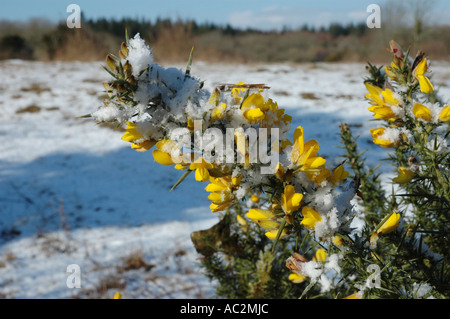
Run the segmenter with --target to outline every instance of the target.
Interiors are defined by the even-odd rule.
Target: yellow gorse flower
[[[325,250],[321,248],[317,250],[315,256],[313,257],[313,261],[320,262],[324,262],[326,260],[327,254]]]
[[[326,160],[321,157],[316,156],[320,147],[316,140],[311,140],[304,144],[304,134],[303,129],[300,125],[294,132],[294,143],[291,156],[291,160],[294,168],[295,166],[297,171],[318,171],[318,168],[325,164]]]
[[[383,98],[384,103],[388,105],[394,106],[395,105],[401,105],[401,102],[394,97],[394,92],[388,88],[387,88],[383,90],[382,90],[381,94]]]
[[[259,226],[266,230],[270,231],[274,230],[278,230],[281,224],[273,220],[258,220],[257,222]]]
[[[445,122],[450,120],[450,105],[446,106],[441,110],[439,118],[440,121]]]
[[[247,231],[248,230],[248,226],[247,222],[242,216],[238,214],[237,216],[236,214],[236,219],[239,224],[244,231]]]
[[[249,218],[254,221],[261,220],[275,219],[275,216],[271,211],[262,209],[250,209],[248,213],[245,215]]]
[[[246,91],[246,89],[244,88],[233,88],[231,92],[231,94],[234,99],[235,104],[237,104],[241,103],[242,100]],[[235,84],[238,85],[244,85],[247,83],[243,82],[239,82]]]
[[[282,121],[286,124],[290,123],[292,120],[292,116],[288,115],[289,114],[284,114],[285,110],[283,109],[278,109],[278,106],[275,102],[274,106],[276,106],[276,110],[275,108],[272,109],[275,109],[271,112],[276,113],[277,121],[275,121],[275,124],[279,124]],[[268,100],[271,101],[271,99]]]
[[[225,103],[221,103],[219,106],[220,95],[220,91],[216,88],[213,93],[212,93],[208,102],[210,104],[211,104],[215,106],[212,111],[210,117],[212,121],[216,121],[220,120],[225,117],[226,105]]]
[[[362,299],[361,296],[361,292],[356,292],[352,294],[347,296],[348,297],[343,298],[346,299]]]
[[[345,170],[343,165],[340,165],[334,169],[332,173],[333,173],[329,180],[331,183],[336,184],[337,184],[343,181],[349,176],[349,172]]]
[[[127,142],[132,142],[138,140],[143,139],[143,135],[137,131],[137,127],[136,124],[131,122],[127,121],[127,126],[126,131],[122,137],[122,140],[129,141]]]
[[[389,140],[387,140],[380,138],[385,132],[385,128],[379,128],[375,129],[370,129],[371,135],[373,139],[373,142],[378,145],[385,148],[389,148],[393,147],[398,144],[397,143]]]
[[[211,203],[210,206],[211,213],[212,212],[218,212],[222,211],[226,209],[230,206],[232,202],[230,201],[231,202],[226,202],[222,204]]]
[[[378,229],[377,234],[380,235],[389,233],[397,229],[400,224],[400,220],[401,216],[399,213],[394,212],[382,226]]]
[[[209,196],[208,197],[214,204],[218,205],[222,205],[230,202],[233,198],[232,194],[229,192],[211,192]]]
[[[309,207],[305,206],[302,210],[303,219],[300,224],[304,225],[306,228],[310,229],[314,229],[316,223],[321,221],[323,219],[322,218],[319,212]]]
[[[264,234],[271,240],[275,240],[280,228],[280,223],[276,220],[276,216],[272,211],[261,209],[250,209],[246,216],[261,227],[268,231]],[[283,229],[280,235],[280,239],[288,235],[287,229]]]
[[[271,99],[270,98],[266,101],[263,96],[259,93],[252,93],[242,102],[241,108],[243,115],[248,121],[251,124],[256,124],[260,123],[264,127],[268,126],[271,127],[274,125],[278,125],[282,122],[286,125],[292,121],[292,117],[286,114],[284,114],[285,110],[278,108],[278,104]]]
[[[285,214],[290,214],[300,208],[303,197],[303,195],[299,193],[295,193],[295,188],[291,185],[287,185],[284,190],[284,191],[281,195],[281,206]]]
[[[376,105],[380,105],[384,104],[384,102],[382,98],[380,97],[381,93],[383,90],[380,88],[376,86],[372,85],[368,83],[365,83],[366,88],[368,91],[365,96],[366,99],[370,100],[371,104]]]
[[[331,172],[326,168],[325,167],[321,167],[314,171],[310,172],[306,172],[306,175],[309,179],[317,184],[319,184],[323,182],[323,181],[327,179],[331,176]]]
[[[337,236],[334,236],[332,241],[334,245],[338,246],[338,247],[342,245],[343,243],[343,239],[339,236],[335,235]]]
[[[288,279],[292,282],[296,284],[304,282],[306,280],[306,276],[304,276],[294,272],[292,272],[291,274],[290,272]]]
[[[145,140],[144,136],[140,133],[138,132],[136,124],[131,122],[127,121],[127,126],[126,131],[122,137],[122,140],[129,142],[131,142],[131,148],[137,150],[135,151],[143,152],[147,151],[153,147],[156,143],[158,141],[152,140]]]
[[[265,113],[262,111],[266,109],[264,97],[258,93],[253,93],[246,98],[242,104],[241,109],[243,112],[244,116],[251,124],[255,124],[265,118]]]
[[[275,175],[278,179],[282,181],[284,177],[285,173],[285,171],[282,165],[278,162],[275,169]]]
[[[246,117],[249,122],[249,123],[254,124],[262,120],[264,120],[265,116],[265,113],[260,110],[262,109],[258,108],[254,108],[244,111],[244,117]]]
[[[216,88],[211,95],[208,101],[208,103],[213,104],[211,105],[217,106],[219,102],[220,98],[220,91]]]
[[[390,121],[394,121],[395,120],[397,115],[395,114],[389,106],[383,106],[385,105],[381,106],[373,106],[368,108],[369,111],[373,112],[373,115],[375,119],[382,119]]]
[[[191,170],[195,170],[195,180],[203,182],[208,181],[210,177],[209,170],[214,168],[214,165],[208,162],[204,159],[201,157],[190,164],[189,169]]]
[[[415,67],[414,72],[414,77],[419,81],[420,89],[423,93],[430,93],[434,91],[433,85],[432,84],[430,80],[424,75],[427,71],[428,66],[427,63],[427,59],[424,57],[419,64]]]
[[[210,206],[211,211],[214,212],[222,211],[231,205],[234,199],[234,195],[232,193],[234,187],[238,186],[240,181],[238,177],[233,178],[230,176],[223,177],[218,177],[216,178],[210,177],[210,183],[205,188],[205,190],[211,193],[208,197],[212,202]]]
[[[369,240],[370,245],[371,249],[375,247],[376,247],[380,235],[387,234],[397,229],[400,224],[400,222],[401,215],[395,212],[391,214],[391,215],[378,229],[377,231],[373,232]],[[373,257],[376,258],[375,255],[372,254]]]
[[[401,102],[394,97],[394,92],[387,88],[383,90],[380,88],[372,85],[368,83],[364,84],[369,92],[365,97],[370,100],[371,107],[369,107],[369,111],[374,112],[374,118],[378,119],[382,119],[386,120],[391,121],[395,120],[398,116],[392,109],[393,106],[401,106]]]
[[[251,201],[255,203],[259,203],[260,202],[260,198],[255,194],[254,193],[251,197]]]
[[[164,139],[159,141],[156,145],[157,149],[153,150],[152,154],[156,162],[163,165],[172,165],[177,164],[174,162],[182,162],[177,160],[181,159],[180,149],[177,143],[168,139]],[[174,154],[178,152],[179,156]]]
[[[431,110],[424,105],[419,103],[415,103],[412,110],[413,113],[417,118],[422,119],[425,121],[430,121],[432,117]]]
[[[220,120],[224,118],[226,113],[226,105],[225,103],[221,103],[221,104],[215,107],[212,111],[211,116],[211,120],[216,121]]]
[[[131,144],[131,148],[139,152],[145,152],[151,149],[156,143],[156,141],[152,140],[147,140],[143,142],[138,144],[137,143],[133,143]]]
[[[397,80],[397,74],[393,71],[395,70],[399,70],[398,66],[393,62],[392,62],[390,66],[385,66],[384,70],[385,70],[386,75],[392,80]]]
[[[273,229],[275,230],[271,230],[265,233],[265,236],[272,240],[275,240],[278,233],[278,229]],[[279,239],[286,237],[288,234],[287,230],[285,229],[283,229],[280,235]]]
[[[414,173],[412,170],[406,167],[399,167],[398,171],[398,175],[397,177],[392,179],[392,181],[398,184],[405,184],[410,182],[413,178],[415,174]]]

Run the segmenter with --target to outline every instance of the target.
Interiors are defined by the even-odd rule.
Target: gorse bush
[[[270,97],[267,85],[240,83],[219,85],[211,93],[205,89],[202,81],[191,75],[192,51],[185,71],[173,68],[164,68],[153,61],[152,51],[138,35],[123,42],[118,55],[108,54],[106,71],[111,75],[111,81],[103,84],[109,97],[99,109],[89,115],[99,122],[115,122],[126,129],[122,139],[131,143],[131,148],[141,152],[151,150],[156,163],[172,166],[180,172],[180,178],[173,189],[192,173],[198,182],[204,182],[212,213],[220,214],[220,221],[210,229],[194,232],[191,238],[208,276],[217,282],[217,295],[230,298],[444,298],[448,296],[449,269],[448,265],[449,157],[447,142],[449,133],[450,107],[440,102],[427,75],[428,61],[421,52],[414,60],[395,43],[391,42],[393,60],[390,66],[383,68],[370,65],[366,84],[369,109],[384,125],[370,131],[376,145],[392,149],[388,159],[398,170],[398,176],[393,180],[394,192],[388,195],[374,169],[368,168],[347,124],[341,125],[343,156],[340,166],[330,167],[316,140],[299,125],[290,136],[292,118]]]

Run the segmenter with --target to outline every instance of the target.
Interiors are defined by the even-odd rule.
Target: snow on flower
[[[129,51],[128,54],[127,59],[133,68],[133,74],[137,79],[142,69],[143,70],[153,63],[153,57],[152,53],[150,49],[143,39],[141,39],[139,32],[134,38],[130,39],[128,46],[127,46]]]

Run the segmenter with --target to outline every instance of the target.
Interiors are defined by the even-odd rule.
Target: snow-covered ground
[[[121,140],[122,131],[97,125],[92,120],[76,118],[95,111],[104,96],[102,82],[108,79],[101,62],[89,63],[49,63],[12,60],[0,62],[0,107],[0,298],[109,298],[119,289],[125,298],[209,298],[214,296],[214,286],[201,272],[197,255],[190,240],[190,232],[211,227],[218,217],[210,212],[205,185],[194,181],[192,175],[170,194],[169,190],[180,176],[179,171],[155,163],[150,152],[140,153],[131,150],[128,143]],[[269,86],[271,97],[293,117],[292,130],[298,125],[303,125],[307,139],[317,139],[321,147],[320,152],[331,161],[339,162],[339,123],[348,123],[359,138],[360,149],[373,148],[369,135],[369,128],[378,126],[371,119],[364,96],[366,91],[362,81],[366,75],[365,64],[321,64],[213,65],[193,61],[192,74],[206,81],[205,86],[211,90],[218,84],[239,82],[264,83]],[[434,81],[443,97],[450,97],[449,78],[450,63],[436,61],[432,66]],[[81,288],[68,289],[67,278],[72,274],[66,270],[70,264],[80,265]],[[385,155],[378,147],[365,154],[370,163],[375,163]],[[389,174],[390,167],[384,167],[384,173]]]

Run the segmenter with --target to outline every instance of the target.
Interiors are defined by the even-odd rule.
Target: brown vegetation
[[[103,60],[107,53],[114,52],[124,38],[126,28],[131,36],[138,33],[154,48],[155,60],[162,62],[186,62],[191,48],[195,46],[195,59],[209,62],[226,62],[247,63],[270,62],[321,62],[353,61],[360,62],[385,60],[386,54],[385,48],[390,39],[396,39],[404,47],[412,46],[413,53],[419,46],[433,59],[447,59],[450,55],[450,26],[421,27],[419,37],[412,27],[386,26],[379,29],[369,29],[363,24],[342,26],[338,24],[332,24],[328,27],[317,30],[306,27],[296,30],[264,32],[256,30],[239,30],[229,26],[221,27],[214,25],[199,25],[192,21],[182,21],[158,20],[154,23],[125,19],[118,21],[101,19],[96,21],[90,20],[82,23],[82,29],[69,29],[65,24],[53,25],[44,21],[34,20],[24,24],[0,22],[0,59],[18,58],[22,59],[76,61],[85,61]]]

